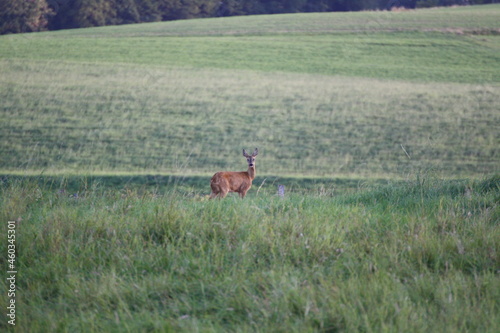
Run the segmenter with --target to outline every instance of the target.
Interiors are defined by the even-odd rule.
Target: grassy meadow
[[[325,13],[219,18],[0,36],[0,234],[0,266],[7,266],[7,221],[16,221],[17,319],[15,328],[2,319],[0,329],[26,332],[500,332],[500,23],[500,5],[389,12]],[[230,194],[225,200],[207,200],[210,176],[216,171],[245,169],[241,149],[259,147],[255,184],[244,201]],[[6,279],[0,279],[0,299],[4,309],[8,286]],[[285,198],[276,196],[276,184],[286,184]]]
[[[500,179],[492,177],[479,181],[447,181],[426,177],[405,183],[367,188],[355,194],[338,196],[289,194],[283,199],[268,193],[254,194],[244,200],[231,196],[223,200],[207,200],[202,196],[181,195],[176,191],[160,195],[148,190],[116,190],[94,185],[78,195],[60,190],[61,184],[42,187],[31,181],[17,180],[3,185],[0,195],[0,218],[4,221],[15,219],[18,238],[17,317],[16,330],[20,332],[261,332],[497,332],[500,328],[499,302],[500,296],[499,259]],[[1,253],[7,253],[6,244],[1,241]],[[2,222],[2,235],[6,234],[7,226]],[[471,188],[471,192],[464,195],[464,188]],[[8,325],[2,319],[0,328]]]

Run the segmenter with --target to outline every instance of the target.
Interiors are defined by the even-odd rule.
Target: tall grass
[[[283,199],[269,194],[250,197],[244,200],[232,196],[224,200],[207,201],[202,197],[189,197],[172,192],[161,195],[147,191],[111,190],[94,186],[77,196],[29,181],[15,181],[1,187],[0,220],[17,220],[18,250],[18,330],[23,331],[272,331],[391,331],[496,332],[500,328],[498,262],[500,232],[498,227],[500,187],[498,177],[477,181],[446,181],[422,177],[402,185],[379,186],[350,195],[328,196],[289,194]],[[6,253],[5,242],[1,242],[1,253]]]

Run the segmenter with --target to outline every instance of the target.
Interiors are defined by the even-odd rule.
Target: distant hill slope
[[[392,12],[326,13],[221,18],[61,31],[0,37],[0,155],[0,169],[9,172],[21,170],[55,172],[117,172],[209,174],[216,170],[242,167],[241,149],[258,147],[261,152],[258,169],[262,174],[329,176],[400,176],[416,170],[434,170],[451,176],[476,175],[498,172],[500,163],[499,99],[500,62],[499,5]]]

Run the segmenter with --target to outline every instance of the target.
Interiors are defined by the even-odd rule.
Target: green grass
[[[499,252],[500,184],[497,176],[477,181],[442,181],[425,176],[404,183],[373,187],[353,194],[336,196],[289,193],[283,200],[274,195],[254,192],[244,201],[232,195],[225,200],[209,201],[199,196],[192,197],[173,191],[160,195],[151,191],[111,190],[107,187],[91,186],[77,197],[60,190],[65,184],[39,185],[34,181],[18,180],[2,183],[0,199],[0,217],[2,221],[17,220],[17,331],[95,332],[112,331],[214,332],[227,331],[297,332],[312,331],[496,332],[500,329],[499,304],[500,280],[498,276]],[[7,253],[6,242],[1,241],[0,252]],[[467,185],[473,189],[470,196],[463,195]],[[2,223],[2,235],[6,236],[6,223]]]
[[[17,261],[17,331],[30,332],[314,332],[500,332],[499,301],[500,179],[500,118],[498,5],[414,11],[281,15],[183,21],[18,35],[0,36],[0,234],[7,236],[7,221],[16,221]],[[258,147],[257,178],[245,201],[231,195],[224,200],[207,201],[209,178],[216,171],[245,169],[241,149]],[[286,198],[276,197],[276,184],[286,184]],[[2,268],[7,254],[7,242],[0,241]],[[6,295],[7,279],[1,279],[2,305]],[[2,319],[0,329],[11,328]]]
[[[259,147],[258,174],[279,176],[299,175],[313,177],[403,177],[408,172],[432,169],[448,177],[480,176],[499,172],[499,64],[498,5],[400,12],[335,13],[263,16],[184,21],[63,31],[0,37],[0,147],[2,172],[53,173],[131,173],[209,175],[222,168],[244,168],[240,152],[242,148]]]
[[[20,37],[14,42],[15,46],[6,56],[19,59],[76,61],[81,62],[130,63],[139,65],[229,69],[271,72],[284,72],[369,77],[384,79],[420,80],[434,82],[499,83],[499,72],[497,68],[492,68],[500,59],[498,55],[499,36],[489,37],[488,43],[475,36],[449,38],[449,34],[411,32],[413,33],[380,33],[364,35],[342,34],[330,35],[317,34],[311,35],[230,36],[176,37],[114,37],[113,35],[94,38],[24,38]]]
[[[481,175],[498,171],[499,159],[498,103],[500,92],[495,85],[474,85],[450,83],[429,84],[304,74],[274,73],[226,70],[167,69],[160,67],[139,68],[126,65],[103,65],[45,62],[41,63],[11,61],[2,67],[1,107],[2,111],[0,151],[4,157],[0,162],[0,168],[7,171],[20,170],[54,172],[126,172],[209,175],[222,168],[245,168],[240,149],[258,147],[261,151],[257,163],[258,174],[324,176],[398,176],[414,169],[431,168],[451,176]],[[410,155],[410,160],[406,155],[401,144]]]

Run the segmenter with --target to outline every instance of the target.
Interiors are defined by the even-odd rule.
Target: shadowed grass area
[[[164,175],[139,175],[135,174],[125,175],[90,175],[86,176],[70,175],[63,176],[47,175],[16,175],[6,174],[0,176],[0,180],[4,186],[18,182],[33,182],[48,190],[70,196],[75,196],[83,194],[97,187],[112,189],[125,189],[131,191],[146,192],[151,191],[162,195],[168,192],[175,191],[182,195],[193,197],[201,197],[209,194],[211,190],[209,185],[211,176],[186,176]],[[343,194],[365,189],[371,186],[387,184],[388,180],[384,179],[348,178],[324,178],[257,176],[253,182],[253,186],[249,195],[254,196],[276,194],[278,185],[284,185],[286,192],[314,194],[328,196]],[[404,180],[396,180],[395,183],[404,183]]]

